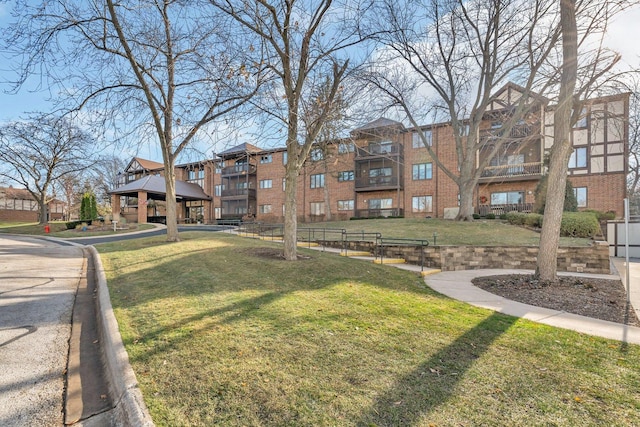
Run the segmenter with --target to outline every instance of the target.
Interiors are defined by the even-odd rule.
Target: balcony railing
[[[382,208],[380,209],[359,209],[354,212],[356,218],[369,218],[392,217],[404,217],[404,210],[400,208]]]
[[[402,180],[395,176],[386,176],[370,177],[359,177],[355,179],[355,188],[358,189],[365,188],[388,187],[396,187],[402,184]]]
[[[385,156],[394,156],[403,155],[403,145],[396,143],[386,144],[378,145],[374,144],[367,147],[356,147],[356,158],[376,157]]]
[[[515,164],[492,166],[486,167],[481,174],[481,178],[505,177],[526,176],[536,176],[542,174],[542,163],[538,162],[532,162],[528,163]]]
[[[221,193],[222,198],[223,197],[243,197],[247,196],[253,198],[257,197],[256,196],[256,190],[254,189],[224,189]]]
[[[490,129],[481,131],[480,136],[482,139],[489,140],[493,138],[507,138],[511,139],[524,138],[539,134],[540,132],[540,124],[538,123],[531,124],[515,125],[507,132],[502,129]]]
[[[519,212],[529,213],[533,211],[533,203],[520,203],[516,204],[510,204],[488,205],[478,205],[478,214],[482,216],[486,216],[488,214],[501,215],[512,211]]]
[[[244,175],[248,173],[252,174],[256,173],[256,165],[252,164],[238,164],[226,167],[222,169],[222,175]]]

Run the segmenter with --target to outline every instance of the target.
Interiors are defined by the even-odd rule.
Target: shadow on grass
[[[492,343],[508,330],[519,319],[510,316],[494,313],[462,335],[449,345],[443,348],[411,372],[398,380],[392,388],[378,398],[356,423],[357,425],[378,426],[410,426],[416,424],[426,415],[428,422],[428,414],[439,406],[447,402],[456,392],[459,383],[465,374],[482,355],[491,347]]]

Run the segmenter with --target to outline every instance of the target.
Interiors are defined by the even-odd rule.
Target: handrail
[[[376,243],[376,252],[375,257],[380,259],[380,263],[383,264],[384,252],[384,246],[411,246],[420,247],[420,256],[421,260],[420,264],[421,268],[421,272],[424,271],[424,248],[429,245],[429,241],[425,239],[392,238],[385,238],[381,237]]]

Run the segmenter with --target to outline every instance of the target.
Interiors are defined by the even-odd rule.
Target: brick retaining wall
[[[522,246],[518,247],[514,246],[505,247],[501,246],[429,246],[424,249],[424,267],[435,268],[447,271],[482,269],[522,269],[535,270],[539,247]],[[607,242],[598,241],[587,247],[558,247],[558,271],[603,274],[610,274],[609,246]],[[420,265],[421,259],[420,247],[402,246],[386,246],[384,250],[384,257],[393,258],[404,258],[407,263]],[[349,250],[368,251],[373,255],[375,249],[373,244],[368,242],[351,242],[347,242]],[[318,242],[325,245],[338,248],[342,247],[342,242]]]

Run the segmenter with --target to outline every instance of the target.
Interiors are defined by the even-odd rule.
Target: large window
[[[569,160],[569,168],[587,168],[587,147],[580,147],[574,149]]]
[[[264,214],[268,214],[272,212],[272,205],[268,204],[264,205],[259,205],[259,213]]]
[[[272,155],[270,154],[266,154],[261,156],[260,161],[261,164],[271,163],[272,161]]]
[[[338,173],[338,181],[340,182],[349,181],[353,181],[354,179],[354,171],[342,171]]]
[[[491,205],[519,204],[522,204],[524,201],[524,192],[520,191],[513,191],[511,192],[496,192],[491,194]]]
[[[338,148],[338,153],[343,154],[349,153],[350,152],[354,152],[355,150],[354,144],[351,142],[342,142],[344,143],[339,143]]]
[[[323,202],[311,202],[310,205],[310,214],[313,216],[325,215],[325,203]]]
[[[423,180],[432,179],[432,163],[424,163],[420,164],[413,164],[412,176],[413,180]]]
[[[413,196],[412,199],[412,211],[421,213],[432,212],[432,196]]]
[[[259,188],[263,189],[267,189],[272,188],[272,180],[270,179],[259,180]]]
[[[313,161],[319,161],[324,159],[324,152],[321,150],[323,149],[316,148],[310,151],[310,159]]]
[[[337,202],[338,210],[340,211],[353,210],[354,208],[354,200],[340,200]]]
[[[577,206],[580,207],[587,207],[587,187],[574,187],[573,189],[577,202]]]
[[[286,165],[288,161],[288,152],[284,151],[286,152],[283,152],[283,164]]]
[[[392,176],[393,171],[391,167],[384,167],[382,168],[374,168],[370,169],[369,174],[370,177],[387,176]]]
[[[424,148],[424,144],[423,141],[418,132],[414,132],[412,135],[412,148]],[[422,131],[429,146],[432,146],[432,131],[430,130],[424,130]]]
[[[323,188],[324,186],[324,178],[325,178],[324,174],[314,174],[310,176],[310,188]]]
[[[220,197],[223,189],[223,186],[219,184],[214,186],[214,195],[218,197]]]
[[[586,128],[588,124],[588,120],[587,109],[586,107],[583,107],[580,113],[580,115],[573,127],[576,128]]]
[[[386,198],[384,199],[370,199],[368,202],[369,209],[387,209],[392,208],[392,206],[393,202],[391,198]]]

